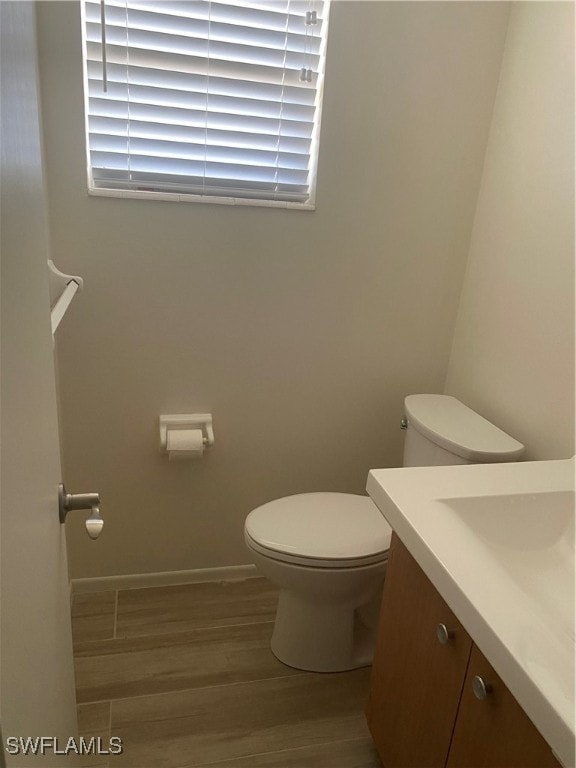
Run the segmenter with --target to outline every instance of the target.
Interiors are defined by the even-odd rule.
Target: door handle
[[[59,513],[60,524],[64,524],[68,512],[74,510],[91,510],[91,514],[87,519],[85,524],[88,535],[92,539],[96,539],[100,534],[103,528],[104,522],[100,514],[100,498],[98,493],[89,493],[73,494],[67,493],[64,485],[61,482],[58,487]]]

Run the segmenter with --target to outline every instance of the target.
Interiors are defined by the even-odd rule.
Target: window
[[[89,192],[99,194],[313,208],[329,1],[270,0],[259,2],[239,0],[83,0],[84,59]]]

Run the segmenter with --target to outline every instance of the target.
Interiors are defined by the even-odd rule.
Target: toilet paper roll
[[[170,461],[201,458],[204,450],[203,437],[203,433],[201,429],[178,430],[167,430],[167,449]]]

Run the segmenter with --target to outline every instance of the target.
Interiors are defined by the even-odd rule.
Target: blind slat
[[[314,117],[314,106],[285,103],[275,100],[263,100],[247,99],[241,96],[226,96],[214,94],[192,90],[187,91],[149,86],[130,85],[111,82],[108,78],[108,90],[106,94],[106,101],[125,103],[130,99],[132,103],[151,107],[187,109],[208,109],[208,111],[230,114],[280,118],[313,123]],[[91,81],[89,85],[89,96],[98,99],[101,95],[101,84]]]
[[[305,158],[300,154],[229,147],[190,142],[186,143],[142,138],[130,138],[130,153],[145,156],[159,158],[173,158],[187,160],[234,163],[240,166],[254,164],[269,167],[274,166],[282,168],[307,170],[307,164]],[[93,152],[112,152],[125,155],[126,151],[126,137],[114,136],[93,136]]]
[[[315,90],[311,88],[294,87],[287,84],[269,84],[243,80],[239,78],[218,78],[212,73],[210,77],[210,93],[217,95],[229,95],[264,100],[282,101],[288,103],[315,105]],[[123,64],[116,65],[109,62],[107,68],[108,82],[125,83],[184,91],[193,90],[198,92],[207,93],[207,82],[206,75],[196,75]],[[102,65],[100,61],[87,61],[88,76],[93,85],[98,84],[98,90],[102,94]]]
[[[305,184],[307,180],[307,173],[295,169],[289,169],[261,166],[235,165],[231,174],[231,165],[224,163],[199,161],[152,157],[134,154],[130,154],[129,165],[127,156],[115,153],[93,152],[92,156],[94,167],[106,169],[124,170],[128,172],[155,173],[163,173],[181,177],[201,179],[205,177],[240,181],[297,184]]]
[[[141,20],[134,14],[130,14],[128,18],[130,27],[129,34],[129,41],[136,46],[141,42],[148,44],[153,48],[165,48],[169,50],[181,48],[187,49],[187,44],[193,41],[198,45],[203,41],[207,41],[209,34],[211,42],[232,43],[261,48],[263,53],[283,50],[303,52],[307,45],[312,53],[317,55],[320,48],[320,38],[307,39],[301,21],[298,33],[260,28],[241,26],[209,20],[201,22],[189,21],[181,18],[168,24],[159,25],[156,18]],[[122,14],[113,20],[112,14],[107,13],[107,38],[110,42],[121,43],[126,41],[126,17]],[[98,42],[100,37],[100,20],[96,19],[87,23],[86,36],[88,40]]]
[[[215,0],[209,3],[202,0],[195,2],[185,2],[164,0],[152,3],[130,0],[127,7],[124,0],[106,0],[107,19],[109,15],[113,24],[118,18],[125,18],[127,13],[132,17],[152,19],[151,24],[154,29],[172,28],[179,29],[181,23],[185,23],[189,20],[201,21],[209,19],[215,22],[231,23],[252,29],[263,29],[285,31],[301,34],[306,12],[312,7],[317,11],[318,21],[316,29],[321,31],[324,20],[323,10],[328,7],[326,3],[297,2],[293,0],[283,3],[278,0],[270,0],[266,3],[244,2],[237,1],[220,3]],[[99,23],[100,15],[100,0],[84,0],[86,20]]]
[[[112,116],[123,117],[130,121],[135,120],[160,122],[182,126],[199,127],[267,134],[276,136],[282,135],[305,138],[311,138],[314,124],[301,121],[261,117],[257,115],[236,115],[200,110],[160,107],[153,105],[126,103],[99,98],[90,100],[90,114],[97,116]]]
[[[285,67],[281,61],[264,60],[261,64],[232,58],[218,58],[217,52],[201,54],[193,51],[189,54],[176,53],[139,47],[128,47],[120,45],[107,44],[107,60],[112,64],[123,66],[153,68],[170,72],[207,75],[232,79],[241,79],[257,82],[279,84],[287,80],[289,84],[298,87],[300,70],[304,62],[304,55],[287,54]],[[100,44],[87,41],[88,56],[98,62],[100,55]]]
[[[281,136],[229,131],[215,129],[193,128],[161,123],[137,121],[119,117],[105,117],[91,116],[89,122],[90,145],[98,142],[100,136],[115,136],[156,139],[186,143],[204,143],[209,146],[217,146],[267,150],[307,155],[310,153],[311,140],[298,137]]]
[[[107,91],[103,91],[101,10],[100,0],[83,0],[88,153],[92,186],[96,189],[170,192],[181,194],[309,203],[313,193],[329,0],[275,0],[271,3],[242,0],[105,0]],[[306,27],[306,12],[315,10],[319,23]],[[308,82],[299,80],[301,69],[313,70]]]

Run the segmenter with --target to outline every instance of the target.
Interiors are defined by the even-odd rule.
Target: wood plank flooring
[[[276,659],[269,648],[278,592],[262,577],[247,580],[81,594],[74,596],[72,616],[77,694],[80,733],[86,738],[101,736],[105,747],[111,735],[122,738],[123,754],[83,757],[86,768],[208,768],[379,768],[380,764],[367,731],[363,712],[369,686],[369,669],[335,674],[306,673],[287,667]]]

